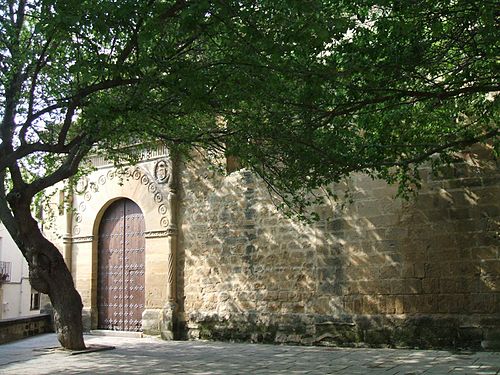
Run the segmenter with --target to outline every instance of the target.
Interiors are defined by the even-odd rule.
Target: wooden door
[[[142,325],[142,313],[144,309],[145,297],[145,277],[144,256],[145,252],[144,225],[144,218],[141,210],[134,202],[128,199],[121,199],[112,204],[106,211],[100,223],[98,249],[98,328],[102,329],[132,331],[141,331]]]

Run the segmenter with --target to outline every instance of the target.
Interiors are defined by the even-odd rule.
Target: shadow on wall
[[[500,273],[499,244],[500,176],[498,163],[490,159],[479,166],[475,160],[485,155],[469,154],[464,162],[443,170],[439,176],[431,176],[429,169],[422,169],[424,187],[415,202],[404,202],[394,199],[395,189],[366,176],[355,175],[349,183],[354,192],[354,203],[343,210],[330,203],[316,209],[323,219],[314,225],[306,225],[286,218],[273,206],[262,183],[250,172],[243,170],[224,177],[216,176],[200,161],[187,165],[182,176],[181,227],[178,258],[180,309],[184,317],[182,329],[188,337],[263,342],[332,345],[407,346],[414,347],[493,347],[500,342]]]

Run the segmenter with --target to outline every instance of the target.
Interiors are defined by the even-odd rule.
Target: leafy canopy
[[[417,166],[439,152],[442,160],[472,143],[490,141],[499,146],[499,17],[496,1],[453,0],[401,1],[265,0],[244,1],[131,0],[0,0],[0,184],[0,215],[4,221],[11,215],[6,202],[20,196],[28,202],[41,190],[75,174],[82,159],[95,147],[111,157],[120,158],[125,144],[163,141],[176,150],[187,152],[194,147],[234,155],[264,178],[288,203],[304,206],[304,193],[359,171],[400,184],[402,193],[418,180]]]

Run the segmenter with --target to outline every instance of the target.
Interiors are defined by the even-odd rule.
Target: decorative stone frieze
[[[161,179],[155,178],[156,182],[151,180],[143,169],[136,167],[130,167],[121,172],[127,178],[138,181],[145,186],[145,193],[149,194],[154,203],[158,206],[157,211],[161,216],[158,222],[160,227],[167,228],[170,222],[169,218],[165,216],[168,212],[168,207],[164,202],[164,197],[157,183],[168,183],[171,174],[171,168],[164,172],[163,167],[158,167],[158,163],[162,162],[162,165],[166,168],[172,164],[163,159],[155,163],[154,174],[160,173]],[[90,202],[94,194],[99,194],[101,185],[103,189],[107,189],[108,182],[115,184],[114,180],[117,175],[116,170],[111,170],[104,174],[100,174],[96,178],[84,176],[77,183],[76,194],[83,195],[84,201],[78,204],[73,220],[75,225],[72,232],[76,235],[80,234],[80,227],[77,225],[81,223],[83,213],[87,207],[85,202]],[[165,187],[168,189],[171,185],[167,184]],[[168,172],[168,176],[162,174]]]
[[[88,179],[85,175],[78,180],[78,181],[75,187],[75,191],[79,194],[81,194],[85,192],[88,186]]]

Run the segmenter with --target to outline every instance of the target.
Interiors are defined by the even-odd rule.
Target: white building
[[[28,276],[28,266],[26,261],[3,224],[0,221],[0,319],[9,319],[39,314],[40,312],[40,294],[31,287]]]

